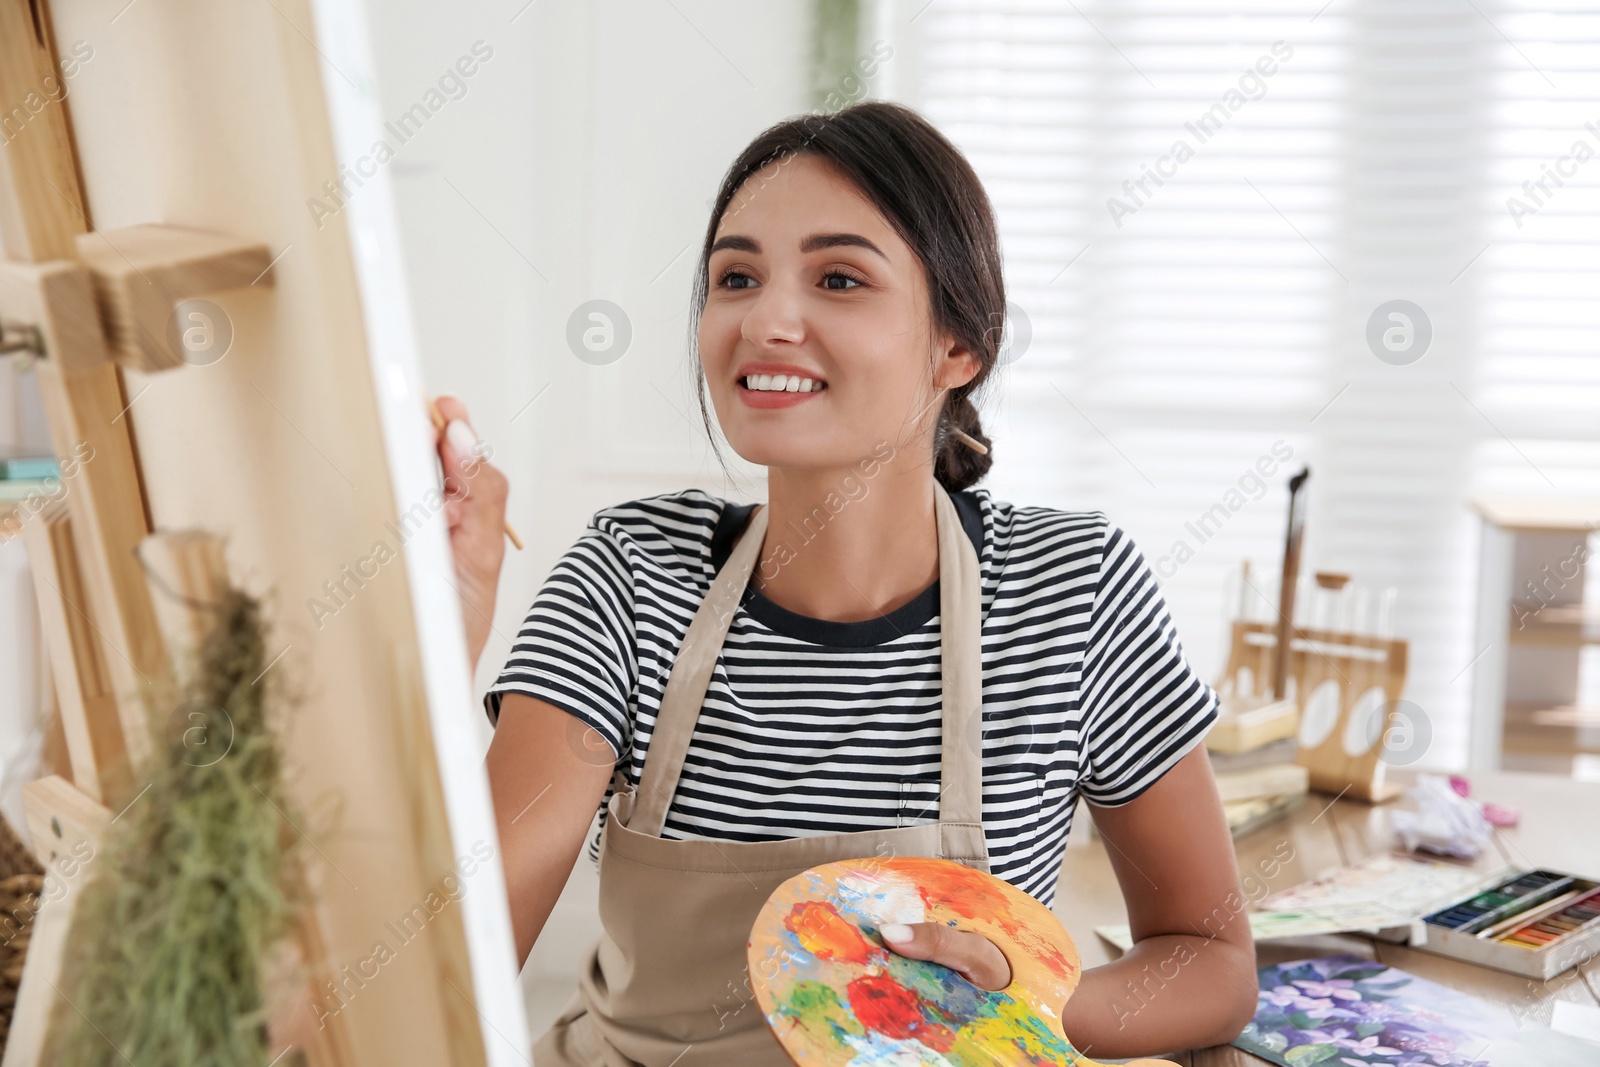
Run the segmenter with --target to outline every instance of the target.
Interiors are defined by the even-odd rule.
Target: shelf
[[[1520,755],[1567,756],[1581,753],[1600,754],[1600,706],[1551,706],[1547,704],[1511,701],[1506,704],[1503,737],[1503,751]]]
[[[1510,530],[1537,532],[1585,532],[1600,528],[1600,498],[1535,496],[1487,495],[1471,501],[1486,521]]]
[[[1585,610],[1581,604],[1541,606],[1536,603],[1514,603],[1509,609],[1510,618],[1508,634],[1511,644],[1533,644],[1579,646],[1600,643],[1600,613]]]
[[[1600,730],[1600,707],[1568,705],[1564,706],[1543,708],[1533,711],[1529,717],[1532,723],[1537,726],[1551,726],[1578,729],[1591,729]]]

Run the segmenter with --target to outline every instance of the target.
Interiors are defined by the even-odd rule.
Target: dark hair
[[[951,493],[976,484],[992,466],[992,446],[983,431],[972,397],[996,366],[1006,306],[999,241],[992,206],[978,177],[957,148],[915,110],[893,103],[869,100],[828,114],[809,114],[782,121],[758,135],[730,166],[715,201],[700,257],[690,327],[698,399],[706,429],[716,441],[697,349],[699,323],[708,296],[710,248],[727,207],[743,183],[766,166],[803,153],[829,162],[871,202],[915,253],[924,268],[933,325],[970,350],[982,365],[971,381],[947,392],[934,440],[935,477]],[[983,443],[991,452],[983,455],[962,442],[950,431],[958,429]]]

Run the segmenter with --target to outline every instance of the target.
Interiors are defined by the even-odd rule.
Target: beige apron
[[[766,1025],[747,977],[746,944],[754,919],[773,890],[792,876],[821,863],[874,856],[926,856],[948,858],[987,872],[990,864],[981,822],[981,751],[967,739],[978,735],[981,694],[981,590],[977,556],[946,491],[935,482],[939,561],[942,674],[941,786],[938,823],[762,842],[662,839],[661,830],[720,649],[764,540],[769,512],[760,506],[696,612],[668,680],[638,790],[629,789],[619,773],[599,851],[599,910],[604,933],[585,957],[576,994],[534,1048],[535,1067],[790,1067],[790,1060]]]

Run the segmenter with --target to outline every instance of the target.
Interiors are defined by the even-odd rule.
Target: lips
[[[821,376],[805,368],[790,364],[755,362],[742,366],[736,381],[738,395],[747,406],[760,409],[792,407],[812,399],[827,390],[827,383]]]

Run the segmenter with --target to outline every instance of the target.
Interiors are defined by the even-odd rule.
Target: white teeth
[[[825,384],[821,381],[796,375],[763,375],[748,375],[744,380],[747,388],[758,391],[813,392],[822,390]]]

